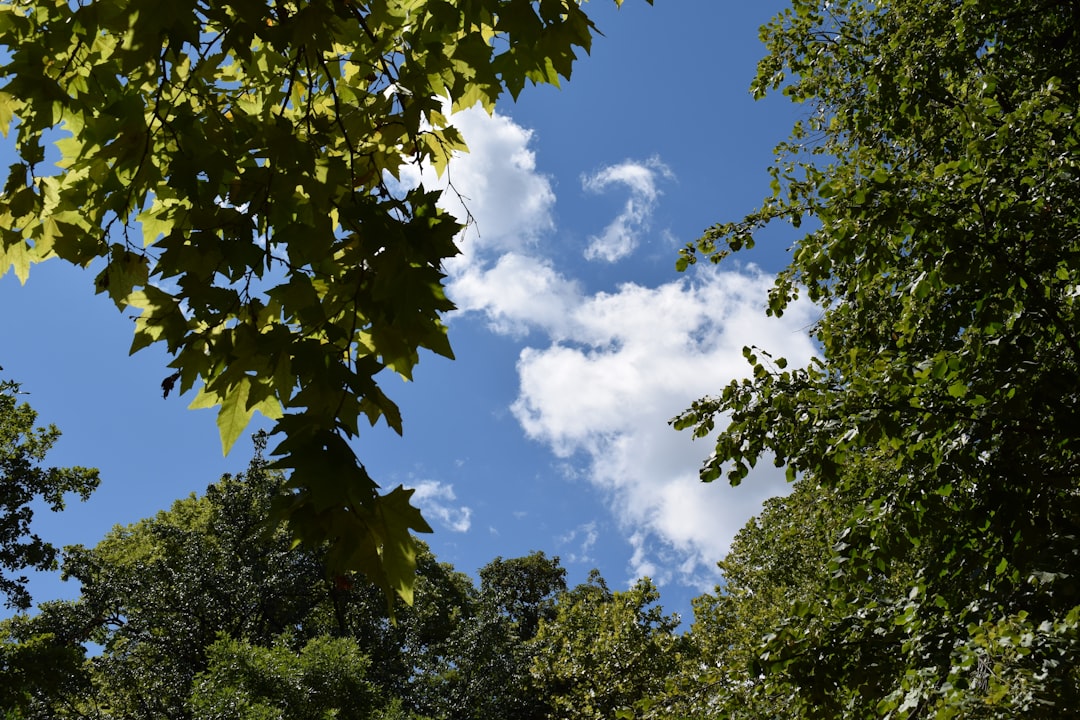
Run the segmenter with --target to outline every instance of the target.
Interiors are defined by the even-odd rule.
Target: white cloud
[[[760,465],[739,488],[702,485],[696,470],[711,448],[707,440],[694,445],[689,434],[674,432],[666,422],[698,397],[717,391],[732,379],[748,373],[741,351],[744,345],[759,345],[798,364],[807,361],[814,350],[803,328],[811,322],[815,309],[807,303],[796,304],[780,319],[765,320],[763,310],[771,278],[752,269],[742,273],[708,270],[693,281],[686,278],[653,288],[627,284],[614,293],[582,297],[571,320],[548,329],[554,340],[548,347],[523,349],[519,361],[520,391],[512,410],[529,436],[548,445],[561,458],[579,457],[587,464],[590,481],[604,490],[634,549],[632,572],[663,582],[674,579],[697,584],[712,582],[712,566],[725,554],[734,535],[766,498],[786,490],[782,471]]]
[[[599,534],[596,521],[582,524],[557,539],[559,544],[565,546],[577,543],[576,549],[566,554],[566,560],[570,563],[587,564],[595,562],[595,558],[589,554],[599,538]]]
[[[630,572],[662,582],[679,581],[704,588],[716,581],[715,564],[727,551],[733,537],[767,497],[786,491],[782,472],[762,462],[739,488],[699,483],[696,470],[712,448],[708,439],[694,444],[689,433],[674,432],[666,423],[695,399],[714,392],[749,371],[740,349],[754,344],[800,365],[814,352],[805,330],[817,316],[818,309],[800,300],[779,319],[766,319],[763,308],[773,279],[752,267],[728,272],[699,265],[692,274],[652,287],[628,283],[608,292],[591,293],[540,252],[537,240],[554,227],[551,182],[537,172],[528,132],[502,116],[470,111],[454,118],[474,153],[453,161],[450,174],[456,188],[466,196],[480,232],[464,242],[465,255],[448,266],[450,295],[463,311],[483,312],[493,330],[527,341],[518,359],[519,391],[511,410],[528,436],[550,448],[568,476],[584,477],[601,489],[631,548]],[[632,250],[647,227],[660,194],[659,183],[671,173],[658,159],[614,165],[583,179],[586,190],[599,192],[620,184],[631,195],[617,218],[591,242],[587,255],[613,262]],[[577,550],[587,558],[591,544]]]
[[[415,490],[412,500],[421,510],[426,518],[433,518],[449,530],[461,533],[467,532],[471,526],[471,508],[452,504],[457,499],[452,485],[442,483],[432,480],[423,480],[413,486]]]
[[[570,313],[582,292],[579,284],[558,273],[550,262],[541,258],[509,252],[503,255],[490,267],[478,264],[457,267],[458,273],[452,277],[449,293],[461,311],[485,311],[492,329],[500,333],[522,336],[532,327],[538,326],[548,328],[556,326]]]
[[[628,160],[616,165],[606,167],[595,173],[582,178],[583,189],[600,194],[615,184],[627,186],[630,195],[619,214],[610,222],[600,234],[589,238],[589,243],[584,253],[586,259],[615,262],[629,255],[637,247],[639,234],[647,229],[659,195],[658,182],[661,178],[668,179],[673,178],[673,173],[656,157],[644,162]]]
[[[457,239],[462,255],[447,262],[447,268],[453,273],[474,263],[478,257],[490,252],[520,251],[534,244],[540,235],[555,228],[552,212],[555,198],[549,178],[537,172],[535,154],[528,146],[533,132],[516,124],[509,118],[498,113],[490,115],[478,105],[452,115],[452,122],[466,140],[470,152],[455,157],[441,178],[429,167],[421,169],[412,166],[402,169],[402,183],[411,186],[421,181],[428,189],[444,189],[452,185],[451,191],[443,194],[440,204],[462,222],[471,222],[470,227]]]

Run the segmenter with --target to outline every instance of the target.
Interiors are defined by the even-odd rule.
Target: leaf
[[[22,103],[9,93],[0,90],[0,131],[4,138],[8,137],[15,112],[19,109]]]
[[[205,387],[200,390],[190,404],[188,409],[202,409],[220,406],[217,418],[217,422],[223,450],[223,454],[227,455],[235,442],[250,423],[255,408],[249,407],[248,398],[251,387],[250,378],[245,375],[222,391],[217,389],[209,390]]]
[[[410,500],[415,490],[399,486],[379,499],[378,511],[382,522],[382,559],[389,585],[408,605],[413,603],[413,580],[416,562],[416,546],[410,531],[429,533],[434,531],[423,518],[419,510],[410,504]]]
[[[224,454],[228,454],[232,446],[246,428],[250,422],[253,412],[248,406],[248,393],[250,389],[250,382],[247,376],[243,376],[240,381],[232,385],[222,399],[217,420]]]
[[[490,109],[504,91],[516,95],[528,81],[556,84],[570,75],[579,49],[588,50],[595,28],[578,3],[567,0],[506,0],[301,3],[287,12],[244,0],[223,0],[210,10],[189,0],[160,4],[30,2],[0,7],[1,76],[0,129],[16,128],[12,169],[0,203],[4,248],[0,260],[25,281],[30,262],[54,254],[78,266],[97,264],[96,291],[108,293],[118,307],[138,309],[131,352],[157,344],[170,355],[168,376],[178,373],[181,392],[201,385],[192,407],[219,406],[217,419],[224,452],[229,450],[257,410],[273,419],[283,446],[305,454],[290,465],[301,481],[295,489],[320,496],[318,507],[301,505],[292,515],[305,538],[328,542],[339,531],[352,539],[354,556],[391,592],[408,593],[414,557],[404,529],[423,523],[395,493],[383,509],[362,504],[366,519],[347,515],[342,498],[320,484],[339,481],[363,496],[367,477],[345,464],[329,480],[315,471],[320,451],[357,434],[360,414],[402,430],[401,415],[375,379],[386,366],[409,379],[424,349],[452,357],[442,316],[454,308],[444,293],[443,263],[456,253],[457,220],[439,207],[439,194],[418,189],[399,198],[384,182],[407,165],[440,168],[468,149],[442,109],[482,103]],[[36,171],[48,157],[59,161],[54,172]]]
[[[948,390],[949,395],[956,398],[962,398],[966,396],[968,391],[968,387],[966,383],[962,382],[959,382],[949,385]]]
[[[16,241],[3,248],[0,257],[0,277],[10,269],[13,269],[21,284],[25,284],[28,278],[31,259],[28,249],[25,243],[21,241]]]

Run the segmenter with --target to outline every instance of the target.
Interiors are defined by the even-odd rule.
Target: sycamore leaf
[[[207,392],[205,387],[198,389],[196,396],[189,405],[187,409],[207,409],[215,407],[219,404],[220,400],[216,394]]]
[[[9,93],[0,91],[0,132],[6,139],[10,131],[14,114],[22,104],[20,101]]]
[[[31,261],[30,253],[25,243],[21,241],[16,241],[4,249],[0,250],[0,275],[5,274],[9,267],[13,269],[21,284],[25,284],[28,278]]]
[[[415,556],[408,530],[428,528],[401,490],[374,501],[355,456],[328,458],[330,433],[342,443],[357,434],[360,413],[402,431],[400,415],[375,378],[386,366],[409,378],[424,348],[452,357],[441,317],[451,310],[439,268],[457,252],[458,223],[438,205],[439,193],[411,190],[404,199],[387,189],[384,179],[407,164],[430,164],[440,170],[466,146],[441,109],[482,103],[489,109],[505,90],[515,95],[528,81],[556,83],[569,74],[578,49],[588,49],[594,28],[575,0],[422,0],[304,4],[285,21],[276,4],[221,0],[210,15],[193,0],[175,0],[165,5],[136,0],[121,13],[114,4],[30,1],[0,5],[0,77],[0,131],[13,133],[14,162],[0,201],[1,263],[26,281],[31,261],[54,254],[80,267],[106,260],[95,284],[121,307],[137,308],[131,352],[156,344],[167,350],[182,391],[202,385],[191,407],[215,407],[223,449],[227,452],[258,411],[277,421],[271,433],[281,435],[298,493],[311,490],[319,502],[297,509],[290,518],[304,539],[350,544],[342,551],[392,595],[410,596]],[[32,183],[32,173],[48,156],[60,163]]]
[[[237,382],[229,387],[221,401],[217,421],[224,454],[228,453],[234,443],[238,439],[250,422],[253,412],[248,406],[248,396],[250,389],[250,379],[245,375]]]
[[[399,486],[388,494],[380,497],[378,507],[382,523],[382,560],[389,586],[407,603],[412,604],[413,586],[413,578],[416,562],[416,546],[410,531],[429,533],[434,531],[423,518],[419,510],[410,504],[410,500],[415,490]]]
[[[269,389],[263,390],[266,386],[261,384],[252,387],[248,397],[249,409],[253,412],[259,412],[266,417],[270,419],[276,420],[282,417],[283,413],[281,402],[277,398]],[[257,395],[263,395],[262,399],[257,399]]]
[[[244,374],[239,380],[229,385],[223,393],[219,390],[208,390],[205,386],[200,389],[190,404],[188,409],[206,409],[219,406],[217,421],[224,454],[228,454],[232,446],[249,424],[255,410],[259,410],[269,417],[281,417],[281,407],[273,398],[267,397],[253,405],[248,402],[252,390],[250,377]]]
[[[138,215],[137,219],[141,225],[145,245],[151,244],[161,237],[167,236],[172,232],[176,222],[175,218],[170,216],[170,212],[175,213],[177,208],[158,207],[159,203],[155,202],[155,206],[151,211]]]

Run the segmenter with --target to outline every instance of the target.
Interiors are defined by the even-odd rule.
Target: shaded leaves
[[[504,91],[515,98],[527,83],[559,83],[590,43],[595,28],[576,0],[409,0],[210,3],[192,0],[164,5],[147,0],[106,0],[82,4],[31,2],[0,6],[0,130],[11,137],[19,161],[12,165],[0,201],[0,264],[26,282],[31,264],[55,257],[83,266],[98,262],[95,289],[137,316],[132,352],[160,342],[173,357],[166,393],[200,388],[193,407],[218,407],[218,426],[226,453],[258,411],[273,421],[282,467],[295,469],[296,500],[279,509],[302,541],[339,543],[343,569],[365,568],[388,590],[408,595],[413,567],[410,531],[427,529],[400,493],[380,496],[358,462],[333,449],[360,432],[360,416],[402,432],[401,415],[376,378],[386,369],[410,380],[421,349],[453,357],[441,315],[453,308],[443,292],[442,262],[455,254],[459,224],[437,205],[438,193],[401,189],[396,181],[405,166],[431,165],[441,172],[453,154],[467,149],[446,114],[479,103],[490,111]]]

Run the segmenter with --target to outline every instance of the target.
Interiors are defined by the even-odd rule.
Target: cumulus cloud
[[[452,115],[452,122],[466,140],[470,152],[454,157],[445,175],[439,177],[432,168],[411,166],[402,170],[402,183],[412,186],[421,181],[428,189],[447,189],[439,203],[460,221],[471,223],[457,240],[462,255],[447,262],[447,269],[453,273],[470,266],[487,253],[520,252],[534,244],[539,237],[554,228],[553,209],[555,198],[550,179],[537,171],[535,153],[528,147],[533,134],[499,113],[489,114],[478,105]]]
[[[690,434],[674,432],[666,423],[695,399],[713,393],[749,370],[740,350],[754,344],[799,365],[815,352],[805,330],[816,318],[817,309],[800,300],[779,319],[765,319],[766,296],[773,278],[752,267],[727,271],[700,265],[693,273],[653,287],[630,283],[602,292],[590,292],[541,249],[540,240],[554,229],[554,196],[549,179],[539,173],[529,143],[532,135],[503,116],[468,110],[454,118],[473,152],[452,162],[449,179],[463,196],[479,232],[464,234],[464,255],[448,266],[450,295],[462,310],[482,313],[492,329],[523,342],[517,365],[520,389],[511,410],[526,435],[548,447],[569,476],[584,477],[601,490],[631,550],[628,570],[635,576],[648,575],[658,582],[678,581],[704,588],[716,581],[715,564],[727,551],[733,536],[770,496],[786,491],[782,471],[760,464],[739,488],[700,484],[696,471],[711,449],[709,441],[692,442]],[[583,178],[583,187],[592,193],[623,187],[630,195],[619,214],[588,246],[587,257],[612,262],[631,252],[646,231],[670,170],[655,159],[618,163]],[[468,527],[468,516],[444,514],[451,498],[437,484],[423,496],[438,501],[430,516]],[[579,542],[574,556],[588,557],[595,541],[583,525],[563,542]]]
[[[494,331],[522,337],[533,327],[553,328],[558,326],[570,313],[583,293],[579,283],[567,278],[556,270],[551,261],[539,257],[508,252],[490,265],[478,264],[459,266],[450,283],[450,295],[462,311],[483,311]]]
[[[583,189],[596,193],[606,192],[613,185],[624,185],[630,194],[620,212],[599,235],[591,236],[584,254],[586,259],[615,262],[631,254],[639,242],[639,235],[648,229],[650,220],[660,193],[658,186],[660,179],[673,179],[673,173],[656,157],[643,162],[628,160],[618,164],[606,167],[595,173],[582,177]]]
[[[794,306],[780,319],[763,319],[763,309],[772,278],[751,268],[744,273],[705,270],[694,281],[686,278],[651,288],[627,283],[616,292],[582,297],[570,320],[550,329],[553,340],[547,347],[525,347],[517,363],[521,389],[512,409],[525,432],[563,458],[579,458],[587,465],[590,481],[604,490],[634,549],[631,572],[663,582],[675,579],[693,584],[711,584],[713,564],[725,555],[735,533],[767,498],[786,490],[782,471],[759,466],[739,488],[703,485],[697,478],[697,468],[710,451],[708,442],[693,444],[689,434],[672,431],[666,422],[696,398],[716,391],[732,379],[748,373],[741,347],[754,344],[801,364],[810,358],[814,350],[803,328],[811,322],[815,309],[807,303]]]
[[[457,499],[452,485],[432,480],[423,480],[413,486],[415,490],[412,500],[421,510],[426,518],[433,518],[446,528],[454,532],[465,533],[471,528],[471,508],[453,503]]]

